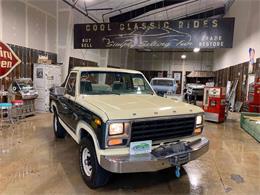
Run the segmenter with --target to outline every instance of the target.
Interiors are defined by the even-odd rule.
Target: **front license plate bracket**
[[[160,158],[165,158],[173,156],[175,154],[185,153],[191,150],[190,146],[183,142],[176,142],[178,143],[173,143],[165,145],[162,145],[152,151],[152,153],[155,157]]]
[[[180,154],[169,158],[170,165],[171,164],[176,166],[177,165],[181,165],[190,161],[190,153],[183,153],[185,154]]]

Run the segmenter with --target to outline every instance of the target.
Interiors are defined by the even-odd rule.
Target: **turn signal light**
[[[123,143],[122,139],[112,139],[108,141],[108,145],[110,146],[119,145]]]
[[[197,135],[202,133],[202,128],[196,128],[194,131],[194,135]]]
[[[96,125],[101,126],[101,120],[99,119],[95,119],[94,121]]]

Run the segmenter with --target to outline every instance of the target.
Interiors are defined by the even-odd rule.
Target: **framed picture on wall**
[[[176,81],[180,81],[181,79],[181,73],[179,73],[175,72],[174,74],[174,78]]]
[[[37,68],[36,71],[36,77],[39,78],[43,78],[43,69],[41,68]]]
[[[255,49],[253,48],[249,48],[249,63],[248,70],[248,74],[252,74],[253,72],[253,66],[256,61],[255,58]]]
[[[176,82],[178,86],[177,89],[176,94],[181,94],[183,88],[182,83],[182,71],[173,71],[172,74],[173,78],[176,79]]]
[[[158,77],[161,78],[163,77],[163,72],[158,72]]]

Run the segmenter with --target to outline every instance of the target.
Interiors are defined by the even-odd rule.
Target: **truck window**
[[[144,90],[145,88],[145,84],[143,79],[141,78],[140,78],[136,77],[138,78],[132,78],[133,82],[133,84],[134,88],[140,90]]]
[[[154,85],[158,85],[158,80],[152,80],[152,83],[150,84]]]
[[[77,73],[71,73],[68,79],[65,90],[65,94],[68,94],[72,96],[75,96],[76,82]]]
[[[94,95],[115,94],[153,94],[152,90],[147,82],[141,74],[137,74],[118,72],[108,72],[91,71],[87,72],[83,72],[81,73],[80,82],[80,94]]]

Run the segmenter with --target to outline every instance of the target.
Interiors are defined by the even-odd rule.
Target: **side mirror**
[[[52,94],[53,93],[54,95],[61,96],[65,94],[65,88],[63,87],[57,86],[59,87],[55,87],[50,90]]]
[[[66,89],[65,88],[64,93],[69,94],[70,94],[70,95],[74,93],[75,92],[71,89]]]

